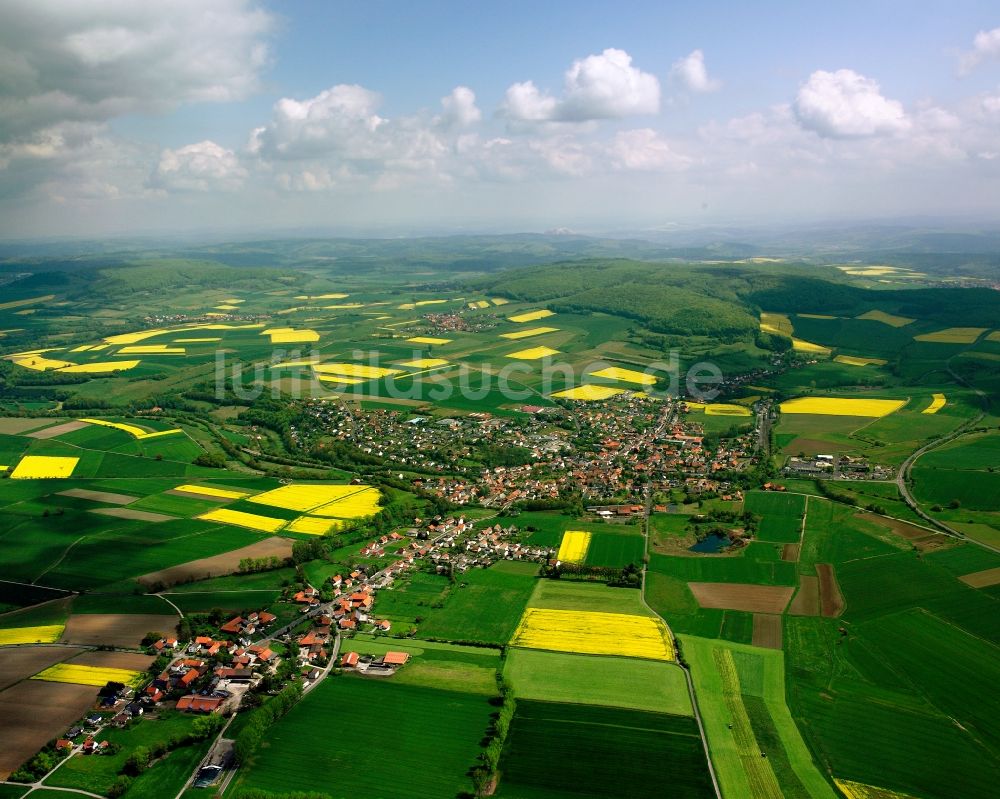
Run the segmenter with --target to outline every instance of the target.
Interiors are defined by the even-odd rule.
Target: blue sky
[[[253,0],[142,2],[9,0],[0,33],[0,233],[4,237],[169,231],[313,228],[388,235],[425,230],[655,229],[674,224],[783,222],[912,215],[995,215],[1000,177],[1000,12],[995,3],[850,2],[824,5],[784,2],[687,4],[566,2],[526,3],[257,2]]]

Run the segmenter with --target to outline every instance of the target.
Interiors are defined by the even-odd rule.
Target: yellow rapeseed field
[[[11,479],[28,479],[67,478],[71,476],[79,460],[77,457],[62,457],[25,455],[11,474]]]
[[[434,345],[441,345],[449,343],[453,340],[450,339],[434,337],[418,336],[416,337],[412,337],[407,339],[408,342],[412,343]]]
[[[834,359],[835,362],[842,363],[846,365],[860,366],[873,365],[884,365],[888,362],[883,359],[875,358],[859,357],[844,355],[837,355]]]
[[[403,370],[348,363],[325,363],[312,366],[314,371],[324,374],[332,374],[340,376],[369,379],[378,378],[390,375],[402,373]]]
[[[556,557],[560,561],[576,564],[584,563],[591,539],[591,533],[583,531],[565,531]]]
[[[187,350],[183,347],[177,347],[166,344],[154,344],[150,345],[133,345],[125,346],[118,350],[118,354],[185,354]]]
[[[324,309],[333,310],[351,310],[365,307],[365,304],[361,303],[346,303],[344,304],[334,304],[323,306]]]
[[[230,304],[223,304],[221,305],[214,306],[215,310],[228,311],[237,310],[238,306]]]
[[[583,401],[594,401],[603,400],[627,392],[626,389],[617,388],[606,386],[589,384],[553,393],[552,397]]]
[[[311,511],[312,515],[345,519],[361,518],[378,514],[380,507],[379,502],[381,495],[378,489],[370,487],[352,486],[361,490],[329,503]]]
[[[683,400],[689,411],[699,412],[703,412],[706,408],[706,404],[700,402],[689,400]]]
[[[902,270],[900,268],[883,265],[873,265],[869,266],[839,266],[838,268],[847,274],[859,276],[880,276],[891,275]]]
[[[559,353],[559,351],[545,346],[539,346],[508,354],[504,357],[515,359],[528,360],[535,360],[554,355]]]
[[[847,799],[914,799],[911,795],[884,788],[867,785],[862,783],[834,778],[835,784]]]
[[[262,532],[274,533],[285,525],[285,520],[237,511],[224,508],[220,508],[201,514],[197,518],[203,520],[238,526]]]
[[[821,314],[801,313],[797,313],[796,316],[803,318],[826,320],[832,320],[838,318],[838,317],[831,315]]]
[[[478,300],[480,301],[475,301],[468,304],[471,309],[484,309],[490,307],[490,303],[485,300]]]
[[[934,393],[932,396],[932,401],[930,405],[921,412],[925,414],[935,414],[947,404],[946,396],[942,393]]]
[[[511,645],[530,648],[585,654],[624,656],[665,661],[674,660],[674,649],[670,632],[661,620],[648,617],[609,613],[528,608],[512,638]]]
[[[137,439],[147,439],[183,433],[180,429],[174,429],[159,431],[147,431],[138,426],[125,423],[120,423],[97,419],[87,418],[82,418],[78,420],[87,423],[121,430],[131,435]]]
[[[306,359],[280,362],[270,366],[271,369],[302,367],[312,367],[317,365],[321,362],[316,358],[309,359]]]
[[[14,363],[25,368],[37,371],[54,370],[58,370],[75,365],[71,362],[47,358],[35,355],[26,356],[12,359]]]
[[[707,404],[704,408],[705,415],[738,416],[748,417],[752,415],[751,411],[747,408],[740,405],[721,403]]]
[[[184,484],[177,487],[173,490],[194,493],[227,499],[239,499],[248,495],[249,492],[238,491],[230,489],[222,489],[210,486],[191,484]]]
[[[312,535],[324,535],[333,530],[338,528],[343,525],[338,520],[330,518],[322,518],[306,515],[297,518],[289,523],[285,530],[289,532]]]
[[[344,299],[349,297],[351,295],[344,293],[323,293],[325,294],[313,295],[299,295],[295,296],[295,299],[300,300],[316,300],[339,299]]]
[[[58,663],[42,671],[30,679],[36,680],[103,687],[107,682],[118,682],[130,685],[134,684],[142,677],[141,673],[133,670],[110,667],[101,667],[82,665],[77,665],[70,663]]]
[[[592,376],[614,380],[629,382],[647,386],[655,384],[657,380],[655,376],[634,370],[618,367],[609,367],[607,368],[590,373]]]
[[[192,338],[180,338],[174,339],[173,343],[177,344],[186,343],[197,343],[218,342],[222,340],[221,337],[196,337]]]
[[[917,341],[952,344],[973,344],[988,328],[960,327],[953,327],[925,334],[918,335],[913,338]]]
[[[515,340],[558,331],[558,328],[550,327],[539,327],[499,335],[501,339]]]
[[[296,329],[289,327],[281,327],[277,328],[269,328],[262,331],[262,335],[269,335],[271,344],[294,343],[305,343],[314,342],[319,340],[319,334],[315,331],[311,329]]]
[[[87,373],[100,374],[131,370],[137,366],[142,362],[139,360],[121,360],[123,361],[101,362],[96,362],[81,364],[75,364],[58,370],[62,373]]]
[[[760,322],[760,330],[763,332],[791,337],[793,332],[793,326],[787,314],[768,312],[762,312]]]
[[[308,484],[302,483],[285,485],[253,496],[248,501],[259,504],[299,511],[309,511],[320,506],[339,500],[368,489],[368,486],[354,485]]]
[[[421,358],[413,360],[400,362],[397,365],[406,367],[422,369],[432,368],[446,365],[450,362],[446,359],[434,358]]]
[[[509,321],[519,323],[534,321],[554,315],[552,311],[545,309],[520,314],[510,317],[509,316]]]
[[[354,385],[366,382],[366,380],[362,378],[354,378],[337,375],[325,375],[321,374],[317,376],[319,380],[325,383],[332,383],[342,385]]]
[[[136,332],[105,337],[104,342],[113,345],[131,345],[153,337],[169,334],[182,333],[204,330],[231,330],[259,328],[264,326],[260,323],[252,323],[243,325],[223,323],[192,325],[169,328],[159,328]]]
[[[887,313],[880,310],[872,310],[856,317],[857,319],[875,321],[897,328],[905,326],[916,321],[915,319],[900,316]]]
[[[509,300],[502,298],[491,298],[491,302],[496,306],[500,306],[508,304]]]
[[[62,635],[64,630],[64,625],[43,625],[38,626],[0,629],[0,646],[9,645],[45,643],[56,643]]]
[[[797,338],[792,338],[793,351],[815,354],[821,354],[828,355],[833,351],[827,347]]]
[[[906,400],[884,399],[838,398],[830,397],[802,397],[782,402],[780,408],[783,413],[798,414],[834,415],[866,417],[882,417],[899,409],[906,404]]]

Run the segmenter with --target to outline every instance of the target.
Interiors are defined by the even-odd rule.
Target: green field
[[[620,535],[598,532],[592,534],[585,558],[585,565],[616,568],[622,568],[630,564],[641,566],[644,550],[644,539],[638,535]]]
[[[410,661],[392,677],[394,684],[414,685],[493,696],[497,693],[497,674],[502,665],[499,650],[484,647],[455,645],[442,642],[402,640],[359,634],[344,643],[342,650],[381,656],[390,651],[401,651],[410,654]]]
[[[549,797],[628,795],[637,799],[648,797],[709,797],[713,794],[696,725],[692,718],[624,709],[520,700],[500,764],[502,776],[497,796],[513,799],[539,799]]]
[[[106,794],[115,781],[130,753],[140,746],[147,746],[174,736],[188,733],[194,720],[193,716],[171,712],[160,719],[142,719],[128,729],[109,728],[98,736],[98,740],[107,740],[122,747],[118,754],[94,756],[75,755],[46,780],[45,785],[52,787],[71,788]],[[184,750],[193,747],[186,747],[171,754],[162,764],[166,767],[162,773],[174,771],[170,762],[175,757],[180,761],[185,759]],[[174,791],[179,791],[183,780],[174,785]],[[169,774],[164,778],[172,779]]]
[[[324,681],[269,730],[259,754],[239,773],[238,787],[256,788],[277,793],[297,791],[321,792],[334,796],[366,795],[377,796],[405,796],[417,799],[438,799],[472,789],[467,772],[478,762],[479,742],[488,731],[491,706],[485,697],[470,693],[447,691],[380,680],[345,676]],[[318,730],[328,729],[331,718],[348,722],[364,720],[364,729],[378,740],[378,746],[304,746],[302,741],[313,740]]]
[[[504,678],[513,688],[518,699],[600,705],[662,712],[678,715],[692,715],[687,685],[682,671],[674,664],[623,658],[579,655],[515,648],[508,651],[504,667]]]
[[[486,569],[474,569],[456,576],[456,585],[449,593],[442,608],[429,610],[418,631],[419,637],[460,641],[473,641],[490,644],[506,644],[512,636],[522,612],[538,581],[538,564],[530,562],[502,561]]]
[[[682,635],[680,639],[684,656],[690,664],[698,703],[706,729],[711,756],[725,796],[783,796],[778,784],[793,797],[834,799],[834,789],[818,769],[785,703],[785,679],[782,652]],[[735,678],[720,668],[719,655],[730,657],[735,666]],[[766,761],[759,757],[766,742],[771,745]]]
[[[529,607],[568,610],[589,611],[649,616],[653,614],[642,603],[639,591],[628,588],[613,588],[603,584],[553,580],[536,581],[535,589],[527,603]]]

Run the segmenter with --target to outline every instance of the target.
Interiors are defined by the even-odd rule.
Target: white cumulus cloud
[[[850,69],[840,69],[835,72],[815,71],[800,88],[794,104],[795,115],[802,127],[828,138],[861,138],[897,134],[910,128],[910,123],[901,103],[884,97],[877,82]]]
[[[150,181],[151,186],[174,191],[230,191],[239,189],[248,173],[240,163],[237,154],[209,140],[176,149],[164,149]]]
[[[559,99],[539,90],[532,81],[512,84],[507,90],[501,112],[509,119],[521,122],[584,121],[656,114],[660,106],[660,84],[656,77],[633,66],[631,56],[623,50],[608,47],[602,53],[575,60],[565,74],[563,98]]]
[[[959,63],[959,74],[967,74],[985,61],[1000,59],[1000,27],[987,31],[979,31],[974,38],[972,49],[962,54]]]
[[[646,128],[618,132],[607,149],[612,163],[620,169],[646,171],[656,171],[682,169],[691,164],[691,159],[674,151],[667,140],[651,129]]]
[[[685,57],[676,61],[673,65],[671,71],[671,77],[675,82],[686,90],[695,93],[706,93],[715,91],[722,87],[721,81],[709,77],[705,63],[703,50],[697,49]]]
[[[438,123],[448,128],[455,127],[468,127],[480,121],[482,117],[482,113],[476,105],[476,95],[470,88],[463,86],[458,86],[447,96],[441,99],[443,112],[438,119]]]

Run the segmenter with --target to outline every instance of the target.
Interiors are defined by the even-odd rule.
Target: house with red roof
[[[215,712],[219,710],[224,700],[222,697],[203,697],[193,694],[182,697],[177,703],[177,710],[188,712],[211,713]]]

